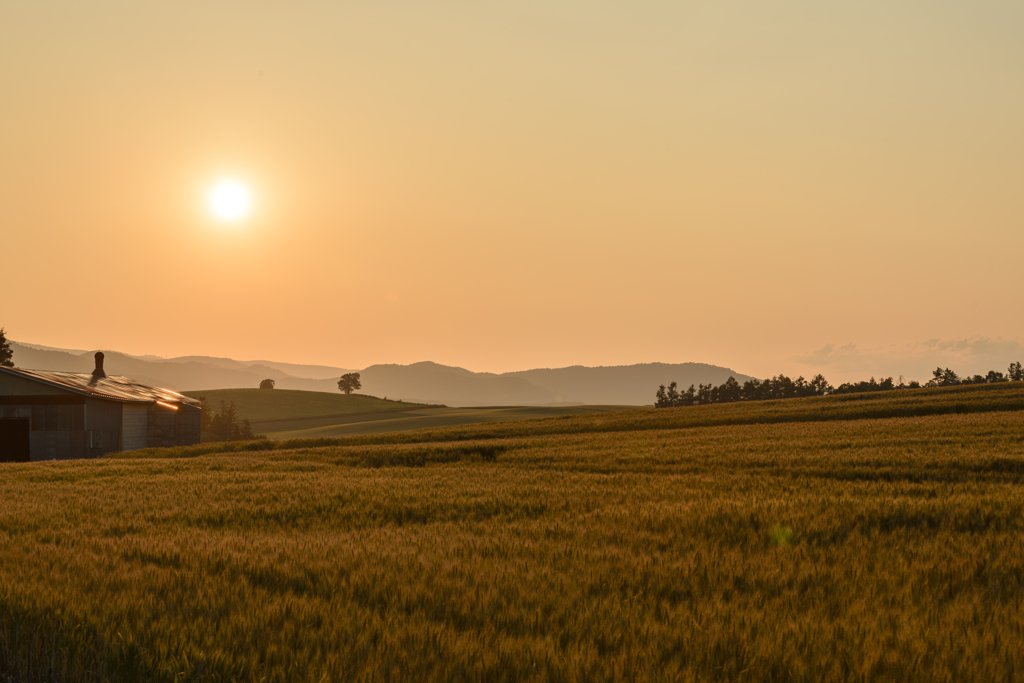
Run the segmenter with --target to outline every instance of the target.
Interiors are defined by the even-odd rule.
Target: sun
[[[248,187],[240,181],[234,180],[221,180],[210,191],[208,197],[209,208],[218,219],[229,222],[236,222],[244,218],[250,213],[252,206],[252,195]]]

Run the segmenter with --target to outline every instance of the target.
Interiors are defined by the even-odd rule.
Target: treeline
[[[1006,374],[992,370],[985,375],[966,376],[962,378],[949,368],[937,368],[933,372],[933,378],[925,386],[933,387],[938,386],[949,386],[994,383],[1010,381],[1024,381],[1024,367],[1021,362],[1011,363]]]
[[[661,384],[656,395],[656,407],[672,407],[743,401],[801,397],[806,396],[821,396],[833,392],[833,388],[820,373],[809,382],[801,376],[794,380],[782,375],[761,381],[756,379],[749,380],[741,385],[734,377],[730,377],[726,382],[718,386],[710,384],[691,385],[687,390],[679,391],[677,383],[673,381],[667,388]]]
[[[891,377],[851,383],[845,383],[835,388],[819,373],[809,381],[801,376],[794,380],[781,374],[773,378],[764,380],[751,379],[741,385],[733,376],[721,385],[704,384],[692,385],[681,392],[676,382],[660,386],[656,394],[656,407],[673,407],[760,400],[780,399],[922,388],[918,381],[905,382],[901,376],[897,382]],[[1010,365],[1006,374],[992,370],[985,375],[978,375],[961,377],[949,368],[936,368],[931,379],[923,387],[942,387],[962,385],[996,383],[1010,381],[1024,381],[1024,369],[1019,361]]]

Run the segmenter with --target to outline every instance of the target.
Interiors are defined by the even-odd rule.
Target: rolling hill
[[[205,398],[213,409],[217,409],[222,402],[234,402],[239,419],[247,419],[251,421],[276,420],[345,415],[355,413],[385,413],[426,407],[419,404],[380,399],[372,396],[355,394],[350,395],[294,390],[222,389],[220,390],[190,391],[184,394],[194,398]]]
[[[359,394],[348,395],[292,390],[225,389],[219,390],[186,392],[192,398],[205,398],[212,409],[219,409],[221,402],[234,402],[238,419],[249,419],[255,433],[275,439],[345,436],[529,419],[610,412],[625,409],[630,406],[467,407],[457,408],[383,399]]]

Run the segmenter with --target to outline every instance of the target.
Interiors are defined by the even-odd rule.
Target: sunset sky
[[[429,360],[479,371],[652,362],[708,362],[758,376],[823,372],[834,382],[876,374],[917,376],[939,362],[972,373],[1024,359],[1024,4],[1020,0],[811,2],[687,1],[354,2],[349,1],[0,2],[0,324],[14,340],[50,346],[169,356],[196,354],[360,367]],[[250,212],[228,219],[212,210],[210,192],[230,180],[249,192]]]

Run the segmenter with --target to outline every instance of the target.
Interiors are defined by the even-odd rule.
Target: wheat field
[[[965,411],[962,392],[934,393],[949,398],[946,413],[905,417],[790,420],[694,426],[732,412],[685,408],[501,425],[273,446],[271,450],[151,452],[101,460],[0,466],[0,672],[18,681],[1009,681],[1024,676],[1024,411],[992,409],[992,393],[976,393],[981,412]],[[622,424],[632,418],[635,428],[554,430],[555,424]],[[749,405],[746,410],[768,415],[781,409]]]

